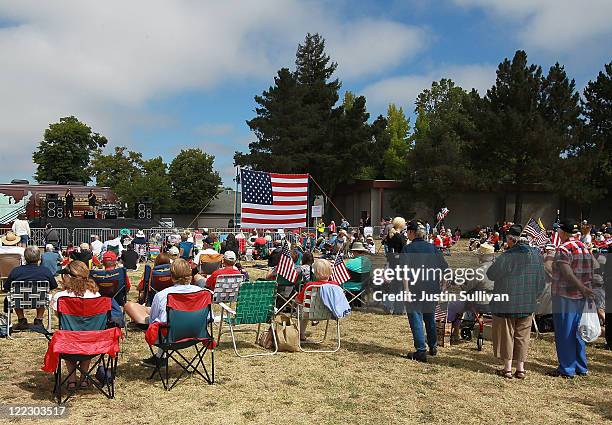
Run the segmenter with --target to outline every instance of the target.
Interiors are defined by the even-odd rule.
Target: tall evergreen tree
[[[332,77],[337,66],[325,52],[325,41],[319,34],[307,34],[303,43],[298,46],[296,57],[296,69],[292,74],[286,67],[279,71],[274,85],[255,98],[257,116],[246,122],[258,139],[249,144],[250,153],[235,153],[236,165],[249,166],[257,170],[293,173],[310,173],[330,195],[338,183],[351,177],[368,158],[362,150],[371,142],[372,134],[367,122],[369,116],[365,107],[365,98],[349,94],[345,105],[335,106],[339,98],[338,93],[342,83]]]
[[[580,132],[577,140],[567,149],[565,158],[559,173],[572,178],[559,179],[558,189],[566,196],[580,205],[584,216],[588,217],[590,208],[593,203],[604,199],[606,195],[612,193],[612,63],[604,65],[604,72],[600,71],[594,81],[589,81],[584,90],[584,99],[581,104],[586,122]]]
[[[523,51],[517,51],[512,60],[506,59],[499,65],[495,84],[480,103],[476,119],[480,138],[479,143],[474,145],[474,166],[488,176],[492,189],[501,183],[512,183],[515,196],[514,222],[522,222],[522,209],[524,192],[530,184],[549,183],[559,165],[560,156],[570,142],[575,129],[580,125],[577,113],[578,98],[575,93],[574,84],[567,79],[564,69],[557,64],[551,68],[547,76],[543,76],[541,67],[527,62],[527,54]]]

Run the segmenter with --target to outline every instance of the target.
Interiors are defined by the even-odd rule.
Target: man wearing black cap
[[[505,378],[512,378],[512,362],[516,361],[516,370],[514,377],[521,379],[525,379],[525,371],[524,364],[527,359],[532,321],[532,314],[536,310],[537,300],[545,285],[545,271],[542,257],[539,252],[533,249],[521,238],[522,226],[514,223],[507,231],[507,250],[487,269],[487,277],[494,282],[493,294],[507,297],[507,301],[491,302],[491,309],[493,313],[492,334],[494,356],[504,361],[504,367],[496,373]]]
[[[559,222],[558,231],[561,243],[557,250],[553,266],[552,287],[553,317],[556,348],[559,365],[550,375],[571,378],[576,375],[587,375],[586,345],[583,339],[577,334],[577,330],[586,300],[593,297],[591,286],[593,275],[593,260],[589,249],[575,236],[580,230],[576,222],[569,220]]]
[[[425,226],[415,221],[411,221],[406,225],[407,237],[411,242],[403,247],[400,261],[409,268],[415,270],[441,270],[441,273],[428,273],[428,276],[420,278],[416,281],[410,283],[409,291],[416,296],[416,301],[406,302],[406,310],[414,342],[415,352],[408,353],[405,357],[412,360],[427,362],[427,345],[429,349],[429,355],[437,355],[437,340],[435,316],[435,301],[418,301],[425,295],[440,294],[440,277],[448,267],[448,265],[442,255],[433,245],[425,240],[426,233]]]

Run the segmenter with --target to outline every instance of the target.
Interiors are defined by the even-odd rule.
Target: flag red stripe
[[[306,202],[307,201],[286,201],[278,200],[280,201],[274,200],[273,203],[273,205],[284,206],[300,206],[304,207]]]
[[[280,219],[282,218],[274,219],[258,219],[246,218],[242,219],[242,224],[252,223],[255,224],[299,224],[305,222],[305,217],[300,219]]]
[[[274,187],[278,187],[297,188],[305,188],[308,186],[303,183],[290,183],[276,182],[272,182],[272,186]]]
[[[242,208],[242,213],[262,214],[269,215],[290,215],[303,213],[304,214],[308,213],[306,208],[302,209],[280,210],[276,210],[261,208]]]
[[[309,174],[285,174],[273,173],[269,173],[272,178],[277,178],[290,179],[294,178],[297,179],[301,179],[308,178]]]
[[[295,196],[307,196],[307,192],[306,190],[298,192],[282,192],[274,191],[272,192],[273,196],[281,196],[279,197],[288,196],[286,197]],[[302,201],[302,205],[304,202],[306,201]]]

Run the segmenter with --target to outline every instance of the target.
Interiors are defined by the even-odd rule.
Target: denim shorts
[[[21,235],[20,238],[20,243],[26,245],[27,245],[29,238],[29,236],[27,235]]]

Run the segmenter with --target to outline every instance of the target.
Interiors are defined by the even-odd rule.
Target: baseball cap
[[[117,259],[117,255],[112,251],[105,251],[102,257],[102,261],[116,261]]]
[[[169,254],[172,255],[179,255],[179,250],[176,246],[172,246],[168,251]]]
[[[573,234],[579,231],[578,226],[576,222],[570,219],[565,219],[560,222],[558,228],[563,231],[569,234]]]
[[[230,250],[231,251],[226,251],[223,256],[224,260],[231,262],[235,262],[236,260],[236,256],[235,252]]]
[[[508,234],[515,236],[520,236],[522,232],[523,228],[522,225],[518,224],[513,224],[508,230]]]

